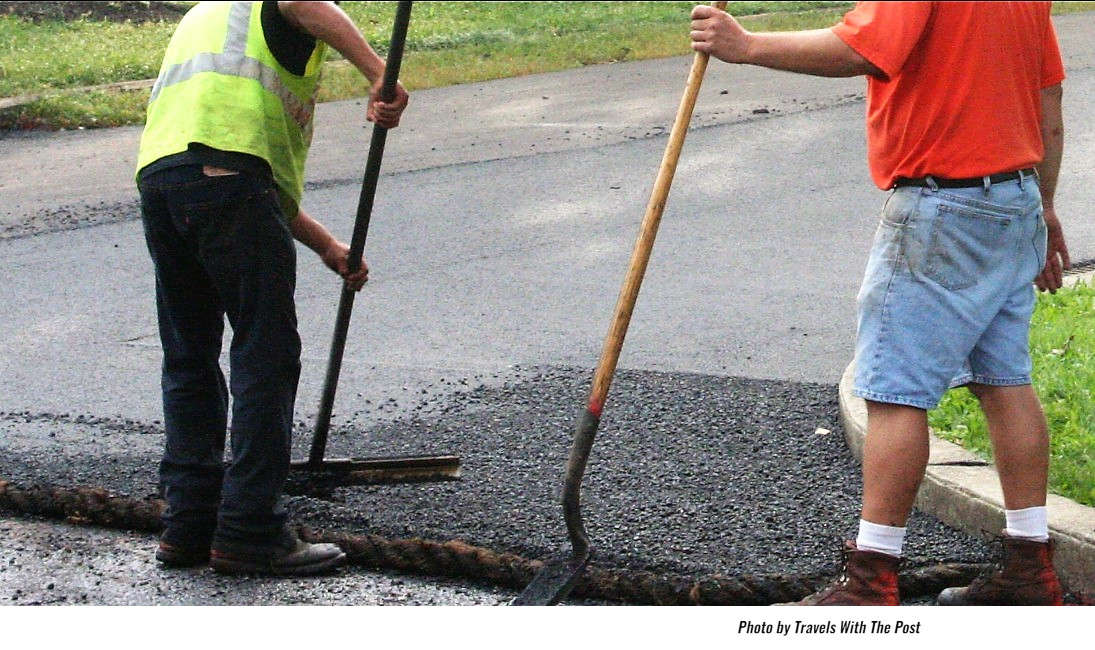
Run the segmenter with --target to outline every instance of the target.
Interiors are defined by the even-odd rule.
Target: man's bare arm
[[[1042,162],[1037,165],[1043,206],[1043,214],[1047,229],[1047,258],[1045,266],[1035,281],[1037,289],[1053,293],[1063,285],[1063,269],[1069,269],[1071,264],[1062,225],[1055,211],[1055,195],[1064,146],[1064,131],[1062,109],[1063,88],[1058,84],[1042,90],[1041,95],[1042,110],[1041,135],[1045,152]]]
[[[340,53],[360,71],[371,83],[367,113],[368,119],[388,128],[396,127],[408,102],[408,94],[401,84],[397,84],[395,99],[389,103],[380,101],[380,95],[385,67],[385,62],[369,44],[353,22],[337,5],[327,2],[282,1],[278,5],[278,9],[290,24],[328,44]]]
[[[692,11],[691,36],[693,50],[707,53],[725,62],[750,64],[774,69],[828,77],[847,77],[864,75],[883,76],[882,71],[848,45],[829,29],[822,29],[791,32],[774,32],[752,33],[747,31],[729,14],[709,6],[698,6]]]

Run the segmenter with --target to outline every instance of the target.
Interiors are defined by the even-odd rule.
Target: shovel
[[[581,482],[590,454],[610,386],[653,245],[688,127],[709,58],[707,54],[697,52],[694,57],[683,98],[674,121],[667,146],[641,226],[640,231],[596,370],[588,403],[578,422],[566,468],[562,501],[565,521],[573,550],[548,561],[512,604],[520,606],[555,605],[564,599],[579,581],[591,554],[590,543],[581,518],[580,503]],[[712,5],[722,10],[727,2],[716,2]]]
[[[354,291],[343,286],[336,319],[336,325],[328,361],[328,367],[309,458],[291,463],[293,469],[339,476],[339,483],[365,483],[453,479],[459,476],[460,459],[452,455],[395,457],[366,459],[324,459],[332,412],[355,295]],[[386,140],[387,128],[374,124],[349,253],[349,270],[352,274],[359,269],[367,235]],[[413,1],[401,0],[398,4],[381,90],[381,99],[387,103],[394,99]]]

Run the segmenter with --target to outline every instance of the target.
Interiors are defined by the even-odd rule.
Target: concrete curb
[[[983,531],[998,532],[1004,527],[1003,500],[996,473],[991,464],[955,444],[940,439],[932,435],[929,464],[916,501],[917,508],[970,535],[982,535]],[[1051,537],[1057,542],[1055,562],[1061,582],[1068,591],[1095,595],[1095,509],[1055,495],[1050,495],[1047,502]],[[867,421],[866,402],[851,393],[854,373],[854,360],[843,373],[839,388],[840,413],[846,442],[856,458],[861,460]]]
[[[91,86],[55,89],[47,92],[0,98],[0,110],[22,106],[49,96],[67,94],[77,94],[98,91],[122,90],[123,91],[142,90],[150,88],[154,85],[155,79],[115,82]]]

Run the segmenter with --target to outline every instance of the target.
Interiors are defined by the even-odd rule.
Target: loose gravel
[[[835,386],[704,375],[625,370],[617,372],[583,484],[583,515],[598,565],[700,577],[712,574],[792,574],[834,571],[841,541],[855,532],[861,495],[859,467],[842,440]],[[588,395],[591,372],[580,368],[516,368],[511,375],[423,388],[412,406],[403,396],[402,417],[378,418],[359,413],[333,430],[327,449],[358,457],[416,454],[456,454],[462,458],[462,478],[457,481],[312,490],[303,476],[293,475],[287,503],[295,523],[324,529],[397,538],[458,539],[493,550],[543,558],[569,548],[559,503],[562,475],[575,423]],[[70,414],[0,413],[0,463],[5,478],[19,485],[94,485],[139,498],[156,495],[155,469],[162,440],[158,422],[82,418]],[[993,557],[988,543],[951,529],[930,516],[916,511],[909,522],[906,566],[950,562],[987,562]],[[303,421],[295,438],[302,458],[311,439]]]

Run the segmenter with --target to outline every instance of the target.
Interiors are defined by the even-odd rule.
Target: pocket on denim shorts
[[[974,286],[985,273],[998,264],[1002,256],[1006,254],[1009,228],[1013,226],[1011,217],[969,208],[954,204],[944,204],[939,206],[933,225],[929,247],[922,271],[925,276],[950,290],[958,290]]]
[[[920,200],[920,191],[909,189],[899,189],[892,192],[887,198],[882,210],[881,223],[887,226],[904,226],[916,215]]]
[[[904,257],[907,224],[914,218],[919,200],[918,194],[899,190],[892,193],[887,199],[882,209],[881,217],[875,232],[872,245],[872,255],[892,266]]]

